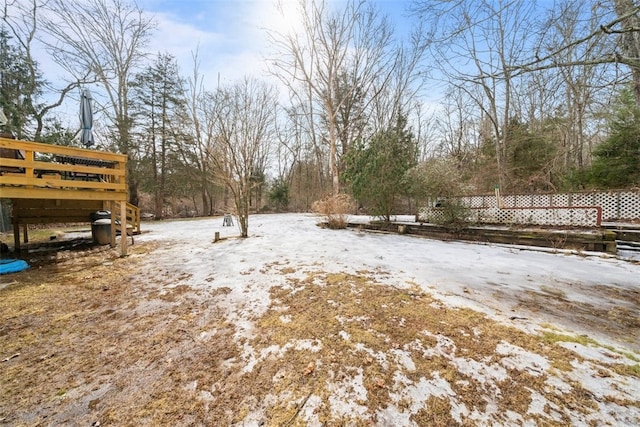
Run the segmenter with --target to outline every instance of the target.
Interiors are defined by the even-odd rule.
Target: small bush
[[[276,212],[285,211],[287,210],[289,202],[289,184],[282,178],[278,178],[272,185],[270,190],[268,194],[269,201],[275,207]]]
[[[439,221],[440,224],[455,230],[461,230],[469,224],[469,219],[470,213],[469,208],[456,199],[448,199],[443,202],[442,203],[441,207],[443,211],[443,217],[442,221]]]
[[[332,229],[343,229],[347,227],[349,214],[354,211],[355,204],[352,198],[346,194],[335,195],[329,196],[312,204],[312,211],[317,214],[325,217],[327,226]]]

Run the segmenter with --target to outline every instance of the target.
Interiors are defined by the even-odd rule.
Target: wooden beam
[[[52,209],[67,210],[75,210],[79,209],[86,210],[91,210],[95,211],[104,209],[104,203],[100,200],[76,200],[54,199],[12,199],[12,206],[20,211]]]
[[[121,256],[127,256],[127,242],[128,238],[127,227],[127,220],[126,201],[122,201],[120,204],[121,211],[120,214],[121,238]],[[114,215],[112,212],[112,218]]]
[[[111,221],[111,242],[110,246],[115,249],[116,243],[116,205],[115,201],[111,201],[110,203]]]
[[[60,189],[34,188],[14,187],[0,187],[0,197],[6,198],[46,199],[84,200],[98,200],[107,201],[112,200],[121,201],[126,201],[127,197],[126,191],[68,190]],[[122,186],[126,190],[126,186]]]
[[[21,208],[16,210],[21,220],[28,219],[34,219],[56,217],[60,218],[69,217],[77,217],[81,216],[85,219],[82,221],[88,221],[90,218],[90,214],[100,209],[101,208],[93,209],[80,208],[76,209],[61,209],[57,208],[41,209],[27,209]]]
[[[71,216],[61,216],[39,217],[20,217],[20,224],[52,224],[75,223],[89,223],[91,222],[89,218],[90,212],[85,215]]]
[[[13,223],[14,244],[14,249],[16,252],[20,252],[20,228],[19,223],[15,217]]]
[[[56,176],[49,175],[45,175],[41,178],[35,177],[25,177],[17,174],[0,175],[0,185],[23,185],[39,187],[44,187],[50,190],[56,190],[61,188],[76,189],[88,189],[105,190],[126,191],[126,185],[123,183],[114,183],[91,180],[66,180]]]
[[[17,140],[0,137],[0,148],[4,148],[43,153],[53,153],[58,155],[62,155],[78,157],[84,157],[98,160],[120,162],[126,162],[127,155],[123,154],[100,151],[74,147],[40,143],[28,141]]]

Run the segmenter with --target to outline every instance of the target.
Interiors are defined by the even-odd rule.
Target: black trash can
[[[103,211],[105,210],[95,212],[90,215],[92,223],[91,227],[92,235],[93,240],[98,244],[103,245],[111,243],[111,215],[109,211]]]
[[[93,222],[100,219],[110,219],[111,215],[110,211],[106,210],[100,210],[90,214],[90,218],[91,222]]]

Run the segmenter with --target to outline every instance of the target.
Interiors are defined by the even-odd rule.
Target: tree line
[[[65,145],[77,144],[76,131],[55,115],[64,100],[88,85],[100,92],[98,109],[105,122],[97,131],[102,148],[129,154],[127,177],[130,201],[154,212],[156,219],[176,215],[208,215],[231,210],[238,214],[242,235],[247,235],[249,212],[265,209],[307,211],[317,199],[349,193],[362,211],[386,218],[401,211],[411,211],[416,199],[454,194],[490,192],[498,185],[504,192],[535,192],[587,188],[631,187],[640,185],[640,5],[634,0],[560,0],[547,10],[537,3],[500,0],[414,0],[405,13],[412,32],[401,35],[391,20],[372,2],[352,0],[336,3],[320,0],[298,1],[299,27],[286,31],[266,31],[270,44],[269,71],[286,93],[279,93],[271,80],[250,76],[207,90],[196,50],[191,64],[181,64],[168,52],[149,53],[147,49],[157,27],[153,18],[129,0],[88,0],[80,3],[63,0],[4,1],[0,42],[0,105],[9,120],[3,130],[19,138]],[[65,71],[64,80],[53,83],[33,54],[36,43]],[[436,107],[426,102],[433,91],[443,94]]]

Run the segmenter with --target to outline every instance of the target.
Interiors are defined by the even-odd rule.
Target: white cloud
[[[157,30],[148,49],[153,54],[160,52],[168,52],[176,58],[184,75],[190,75],[193,68],[193,54],[198,51],[199,70],[205,79],[205,86],[211,89],[217,85],[219,75],[222,83],[235,81],[246,75],[253,75],[259,77],[267,77],[265,59],[269,46],[266,33],[266,28],[279,30],[285,27],[290,15],[286,15],[283,20],[272,1],[254,1],[197,3],[197,9],[190,7],[181,14],[169,11],[155,12],[151,9],[148,13],[153,15],[158,25]],[[292,10],[293,1],[289,1],[286,10]]]

